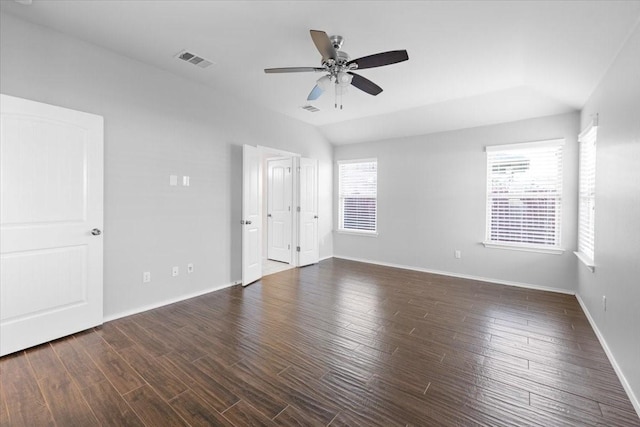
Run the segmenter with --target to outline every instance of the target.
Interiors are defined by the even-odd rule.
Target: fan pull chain
[[[338,97],[340,101],[340,110],[344,109],[343,108],[343,103],[342,99],[344,90],[345,89],[339,88],[339,85],[336,80],[334,95],[335,93],[334,100],[335,98],[334,104],[334,108],[337,109],[338,107]]]

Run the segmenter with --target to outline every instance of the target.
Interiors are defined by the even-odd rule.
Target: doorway
[[[304,159],[298,154],[260,146],[256,147],[245,145],[243,149],[243,175],[242,262],[242,284],[245,286],[258,280],[264,275],[296,267],[317,263],[319,256],[317,232],[317,181],[318,163],[316,159]]]

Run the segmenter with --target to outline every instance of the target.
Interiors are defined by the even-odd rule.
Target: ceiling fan
[[[318,99],[333,83],[336,91],[336,100],[335,107],[337,108],[337,98],[341,95],[350,84],[371,95],[375,96],[382,92],[382,88],[366,78],[352,71],[383,66],[409,60],[407,50],[396,50],[379,53],[351,60],[348,54],[341,49],[344,40],[342,36],[328,36],[324,31],[310,30],[311,37],[322,58],[321,67],[298,67],[270,68],[264,69],[265,73],[319,72],[328,73],[319,79],[306,99],[310,101]]]

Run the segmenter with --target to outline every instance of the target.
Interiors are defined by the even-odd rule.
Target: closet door
[[[270,160],[267,162],[268,172],[268,177],[267,198],[268,202],[267,217],[268,230],[267,231],[268,241],[267,258],[273,260],[287,263],[291,263],[292,205],[292,158]]]

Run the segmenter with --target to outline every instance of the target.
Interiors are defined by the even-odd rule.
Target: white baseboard
[[[143,306],[117,313],[108,315],[103,317],[103,323],[115,320],[124,317],[129,316],[178,302],[200,296],[212,292],[230,287],[239,284],[239,280],[231,283],[208,288],[195,292],[178,296],[170,299]]]
[[[638,398],[634,393],[622,371],[602,334],[597,325],[579,294],[575,294],[577,299],[591,326],[604,350],[619,379],[638,415],[640,418],[640,402]]]
[[[366,259],[350,257],[338,255],[334,255],[335,258],[348,260],[372,264],[403,269],[441,275],[473,280],[493,283],[530,289],[546,291],[571,295],[575,295],[574,291],[559,288],[543,286],[519,282],[508,281],[504,280],[477,276],[450,272],[423,268],[419,267],[370,260]]]
[[[333,258],[335,256],[333,255],[328,255],[330,256],[326,256],[319,259],[319,261],[322,261]]]

